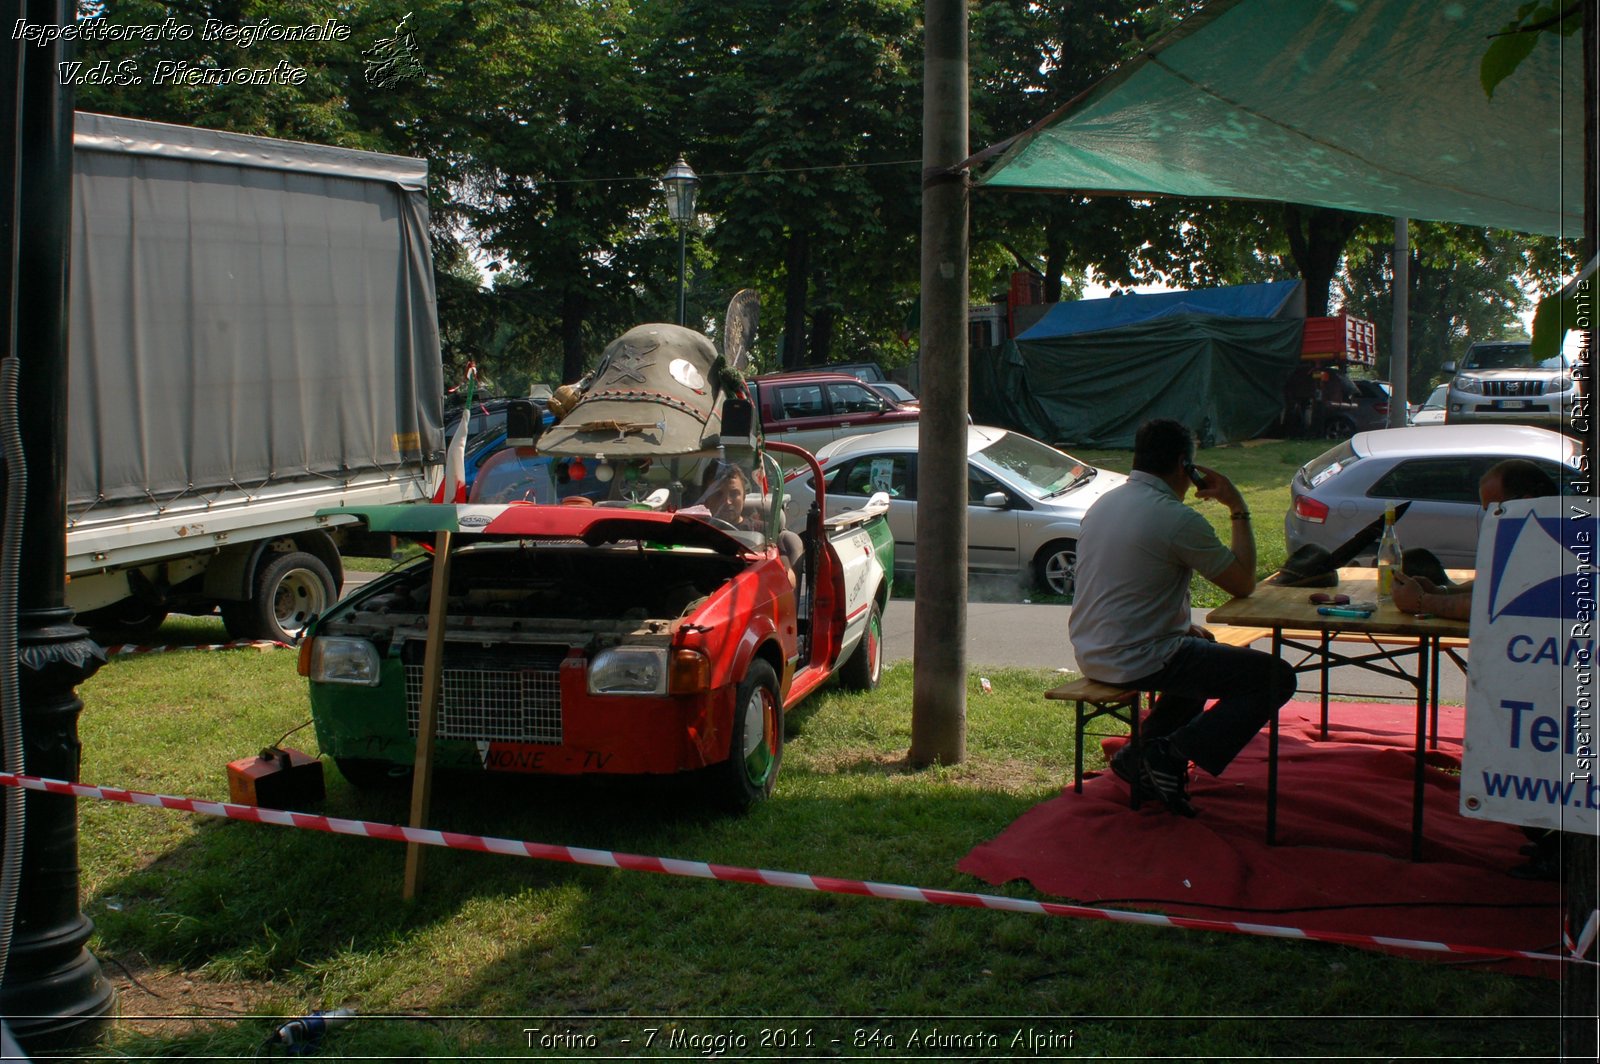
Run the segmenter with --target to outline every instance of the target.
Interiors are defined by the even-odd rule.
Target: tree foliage
[[[1513,324],[1530,307],[1525,285],[1548,285],[1558,277],[1565,261],[1559,242],[1551,238],[1532,238],[1519,234],[1440,223],[1413,222],[1409,227],[1408,287],[1409,395],[1423,396],[1439,378],[1442,362],[1459,358],[1470,341],[1505,339],[1521,326]],[[1379,323],[1379,375],[1387,377],[1391,353],[1387,324],[1393,320],[1393,235],[1373,233],[1367,239],[1354,241],[1339,288],[1344,307],[1358,316]]]
[[[485,378],[505,390],[577,378],[610,338],[641,320],[670,320],[675,315],[678,231],[666,216],[657,176],[681,152],[702,176],[698,217],[688,234],[688,323],[713,330],[731,293],[755,286],[766,307],[754,358],[764,369],[870,356],[892,365],[915,356],[903,338],[919,281],[922,5],[912,0],[370,0],[358,5],[317,0],[82,0],[83,13],[128,26],[172,21],[197,31],[185,39],[85,43],[85,64],[133,62],[146,76],[141,84],[93,84],[78,89],[83,109],[428,158],[442,339],[450,363],[478,362]],[[1314,313],[1353,233],[1347,301],[1379,281],[1387,227],[1331,212],[1263,204],[979,191],[972,199],[973,298],[982,303],[1021,265],[1039,271],[1050,299],[1076,296],[1090,271],[1111,286],[1235,284],[1303,274]],[[1025,129],[1131,57],[1195,5],[1194,0],[974,0],[971,27],[971,138],[974,151]],[[1425,286],[1451,253],[1494,256],[1450,267],[1467,314],[1511,313],[1506,279],[1530,270],[1512,238],[1497,236],[1419,251],[1413,284]],[[266,85],[152,84],[149,74],[161,60],[203,68],[294,66],[306,75],[295,83]],[[203,38],[202,26],[311,25],[333,17],[351,30],[343,40],[293,42]],[[413,76],[383,81],[369,76],[375,47],[402,32],[417,46]]]

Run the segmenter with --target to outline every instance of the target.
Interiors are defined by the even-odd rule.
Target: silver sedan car
[[[970,572],[1030,575],[1043,590],[1070,595],[1076,569],[1076,541],[1083,515],[1095,500],[1127,479],[1121,474],[1100,469],[1025,435],[1002,429],[975,425],[968,428],[968,566]],[[845,506],[860,505],[876,491],[890,495],[888,521],[895,540],[895,569],[902,574],[914,571],[917,534],[918,425],[911,425],[836,441],[818,451],[831,511],[837,500]],[[808,467],[792,472],[785,505],[787,527],[799,528],[814,496]]]
[[[1290,482],[1291,503],[1285,517],[1286,546],[1290,552],[1311,543],[1333,551],[1392,505],[1408,500],[1413,504],[1395,526],[1402,548],[1427,547],[1448,568],[1474,568],[1481,511],[1477,483],[1490,467],[1507,458],[1528,458],[1546,469],[1559,485],[1577,477],[1580,443],[1562,434],[1538,427],[1502,424],[1469,426],[1427,425],[1360,433],[1302,466]],[[1372,550],[1356,562],[1373,564]]]

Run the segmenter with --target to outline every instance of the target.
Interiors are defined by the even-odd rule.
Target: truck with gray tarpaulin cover
[[[67,598],[86,624],[131,634],[154,627],[169,611],[206,612],[218,607],[235,638],[285,638],[333,602],[342,579],[340,550],[376,546],[339,518],[317,517],[321,509],[395,503],[424,498],[443,458],[441,365],[425,193],[426,163],[422,160],[82,113],[75,125],[69,360]]]

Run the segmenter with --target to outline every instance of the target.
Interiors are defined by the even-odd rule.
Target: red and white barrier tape
[[[240,640],[216,644],[196,645],[183,644],[155,645],[115,644],[103,648],[108,656],[159,653],[188,650],[211,651],[250,648],[263,650],[285,648],[292,648],[292,644],[273,640]]]
[[[1375,936],[1097,908],[957,891],[952,891],[647,856],[408,827],[74,783],[0,771],[0,784],[53,794],[180,810],[210,816],[353,836],[618,869],[904,901],[1217,932],[1464,955],[1488,959],[1518,959],[1599,965],[1575,956],[1379,936]]]

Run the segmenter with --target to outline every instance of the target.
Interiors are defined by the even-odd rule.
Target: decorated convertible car
[[[699,774],[719,803],[740,810],[771,793],[782,763],[784,712],[833,676],[856,689],[875,686],[882,663],[881,624],[893,563],[884,499],[832,516],[821,497],[800,529],[783,528],[782,476],[761,440],[733,358],[721,357],[705,336],[677,326],[647,324],[612,342],[571,412],[523,452],[597,469],[612,498],[400,506],[362,511],[371,530],[432,541],[440,531],[452,532],[433,763],[440,769],[528,773]],[[370,582],[315,622],[301,648],[319,743],[354,784],[368,786],[407,776],[415,756],[434,581],[431,555]],[[808,462],[808,453],[776,444]]]

